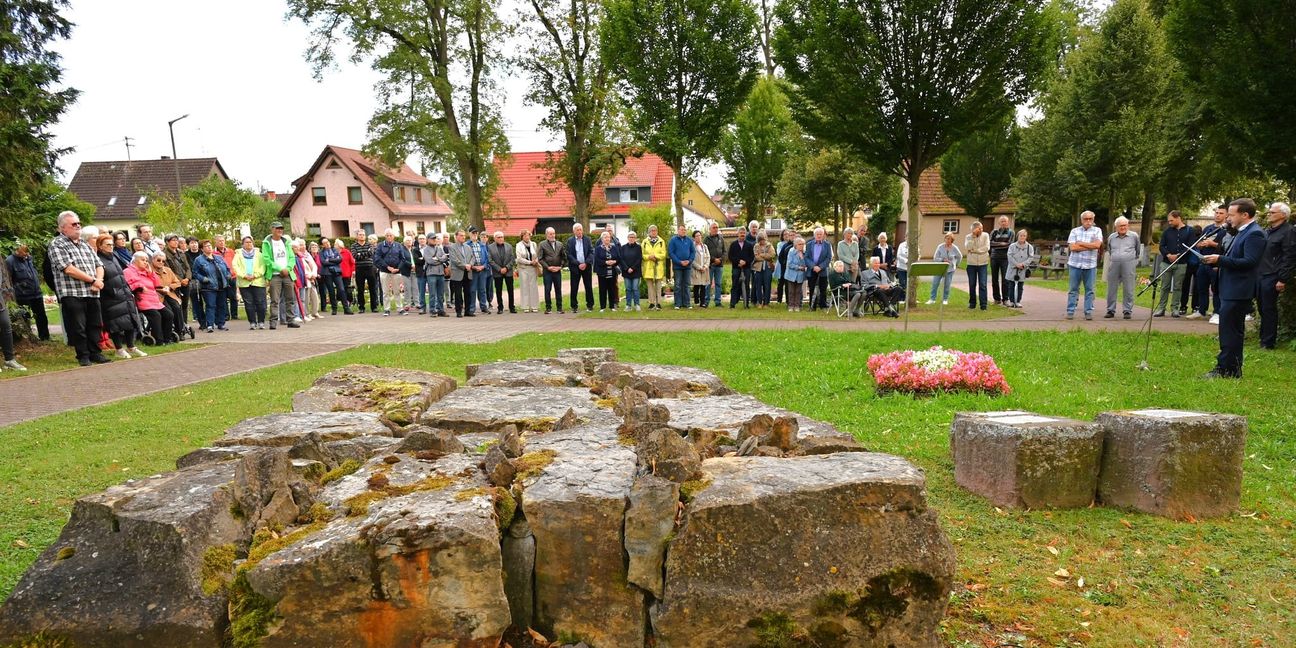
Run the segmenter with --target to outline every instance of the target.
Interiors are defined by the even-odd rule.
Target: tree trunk
[[[685,225],[684,218],[684,212],[682,199],[683,197],[683,186],[684,180],[681,174],[680,165],[671,166],[674,176],[673,200],[675,204],[676,218],[676,227]]]
[[[579,223],[587,231],[589,231],[590,219],[591,193],[580,191],[573,191],[573,205],[575,222]]]
[[[1083,205],[1081,200],[1078,196],[1075,201],[1075,207],[1071,216],[1071,229],[1080,225],[1080,216]]]
[[[919,192],[918,188],[923,170],[912,163],[907,173],[906,180],[909,186],[907,207],[908,213],[908,226],[906,230],[906,244],[908,248],[908,256],[910,265],[919,260],[919,243],[921,239],[922,223],[922,215],[920,211]],[[914,278],[907,282],[906,298],[909,308],[917,305],[918,281]]]
[[[1155,194],[1150,190],[1146,191],[1143,205],[1139,236],[1141,241],[1145,244],[1151,244],[1152,225],[1155,219]]]
[[[482,192],[477,171],[470,166],[472,165],[461,161],[460,166],[464,182],[461,195],[466,200],[467,214],[470,225],[475,227],[480,231],[484,231],[484,217],[482,201]]]
[[[842,227],[842,205],[834,203],[833,208],[833,217],[834,243],[838,242],[840,239]]]

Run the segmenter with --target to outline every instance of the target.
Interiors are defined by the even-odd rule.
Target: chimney
[[[163,160],[167,160],[171,159],[170,156],[164,155],[162,155],[160,159]]]
[[[265,200],[272,202],[276,201],[276,192],[272,191],[265,191]]]

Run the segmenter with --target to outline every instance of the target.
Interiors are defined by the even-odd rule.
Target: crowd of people
[[[854,318],[871,299],[885,316],[897,317],[909,267],[907,246],[892,247],[882,232],[873,246],[848,227],[834,246],[820,227],[806,240],[792,230],[783,230],[775,243],[754,220],[727,243],[715,223],[705,233],[680,226],[668,240],[652,225],[641,237],[632,231],[621,242],[610,225],[591,238],[578,223],[564,242],[549,227],[538,241],[527,231],[511,245],[501,231],[489,236],[473,228],[453,233],[401,237],[389,229],[379,239],[357,230],[353,241],[291,238],[277,222],[261,242],[247,235],[236,248],[220,235],[207,240],[170,234],[158,241],[149,225],[140,225],[138,238],[82,226],[76,213],[66,211],[58,217],[59,235],[49,243],[45,281],[57,292],[66,338],[81,365],[108,362],[102,348],[121,358],[146,356],[139,343],[172,344],[197,331],[225,331],[242,309],[250,330],[293,328],[320,317],[361,313],[471,317],[493,313],[540,312],[541,288],[545,314],[595,310],[595,279],[599,311],[661,310],[664,295],[673,294],[673,309],[720,308],[728,265],[729,308],[767,308],[774,301],[785,303],[789,312],[824,309],[837,302]],[[1259,302],[1262,348],[1276,344],[1277,296],[1296,270],[1296,243],[1285,202],[1272,205],[1254,267],[1247,267],[1256,244],[1248,236],[1245,250],[1234,245],[1255,215],[1255,203],[1241,200],[1216,208],[1214,222],[1203,228],[1188,227],[1177,210],[1169,213],[1154,271],[1162,289],[1154,316],[1209,318],[1229,341],[1229,354],[1221,353],[1218,375],[1240,375],[1240,350],[1235,349],[1233,314],[1250,320],[1222,277],[1253,272],[1247,304]],[[927,304],[948,300],[954,273],[962,263],[968,277],[969,309],[986,309],[989,302],[1020,309],[1028,270],[1037,257],[1026,230],[1012,231],[1005,216],[990,233],[976,222],[960,248],[950,233],[932,255],[949,269],[933,279]],[[1108,281],[1106,317],[1132,318],[1136,271],[1144,249],[1124,216],[1106,239],[1088,210],[1069,235],[1067,319],[1093,317],[1095,272],[1103,250]],[[7,293],[33,314],[39,339],[50,338],[38,273],[29,248],[21,245],[6,259]],[[4,368],[24,370],[14,356],[9,312],[0,307]],[[1246,251],[1245,262],[1233,260],[1232,250]]]

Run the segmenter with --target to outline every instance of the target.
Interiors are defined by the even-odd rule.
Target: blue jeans
[[[947,301],[949,297],[953,278],[953,270],[943,275],[938,275],[933,277],[929,301],[935,301],[937,297],[937,292],[944,278],[944,283],[943,300]]]
[[[981,309],[985,310],[987,307],[987,301],[988,297],[987,292],[988,266],[984,265],[967,265],[966,269],[969,285],[969,308],[977,306],[979,297],[979,304]]]
[[[1216,313],[1219,309],[1219,302],[1217,280],[1217,274],[1212,266],[1205,264],[1198,264],[1193,284],[1194,297],[1193,302],[1198,313],[1205,316],[1212,305]]]
[[[707,288],[708,292],[707,299],[713,300],[716,306],[721,305],[721,297],[724,271],[723,264],[719,266],[711,266],[709,269],[709,280]]]
[[[766,269],[752,272],[752,302],[759,305],[769,305],[770,299],[772,270],[767,265]]]
[[[428,311],[432,313],[444,312],[445,308],[446,279],[444,275],[431,275],[426,277],[429,292],[428,305]]]
[[[642,280],[639,276],[632,278],[624,278],[625,302],[627,306],[640,306],[640,285]]]
[[[1085,288],[1084,313],[1087,315],[1092,313],[1095,294],[1094,288],[1096,273],[1096,268],[1083,269],[1068,265],[1069,283],[1067,310],[1067,315],[1073,315],[1077,307],[1079,285],[1083,281]]]
[[[203,307],[203,325],[209,328],[215,326],[224,327],[227,319],[227,303],[224,298],[224,291],[210,290],[201,290]]]
[[[674,290],[674,306],[677,308],[687,308],[689,305],[690,277],[691,273],[688,268],[677,264],[673,266]]]
[[[478,309],[484,312],[489,308],[491,281],[491,274],[486,271],[478,272],[473,278],[472,287],[470,294],[470,298],[475,298],[478,304]]]
[[[428,304],[427,295],[431,278],[420,273],[417,277],[418,305],[421,311],[426,312]]]

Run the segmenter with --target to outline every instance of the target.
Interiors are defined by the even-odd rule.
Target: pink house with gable
[[[399,235],[422,233],[446,232],[446,218],[453,213],[451,208],[438,194],[438,186],[403,163],[400,168],[389,168],[353,149],[330,145],[325,147],[307,173],[294,182],[294,191],[280,211],[294,235],[303,234],[308,238],[351,236],[358,230],[380,235],[389,227]]]

